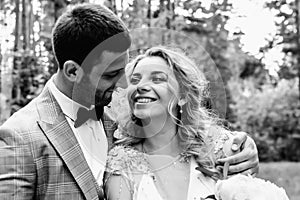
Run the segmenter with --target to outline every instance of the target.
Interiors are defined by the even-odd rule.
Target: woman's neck
[[[177,132],[177,127],[175,123],[170,119],[163,120],[158,117],[156,117],[149,123],[145,126],[143,128],[145,136],[145,140],[144,141],[141,145],[142,151],[149,154],[155,154],[166,155],[177,156],[181,151],[181,149],[179,143],[179,138]]]

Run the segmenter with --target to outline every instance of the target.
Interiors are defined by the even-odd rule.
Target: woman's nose
[[[148,84],[141,84],[137,86],[137,92],[141,94],[145,93],[150,91],[151,88],[150,87]]]

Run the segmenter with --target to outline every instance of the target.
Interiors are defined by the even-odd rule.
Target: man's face
[[[77,91],[80,91],[79,95],[82,102],[86,105],[95,105],[106,106],[111,102],[112,94],[116,87],[116,85],[119,80],[124,74],[124,68],[128,61],[128,52],[124,52],[120,53],[114,52],[104,51],[99,60],[95,61],[90,71],[85,73],[80,81]]]

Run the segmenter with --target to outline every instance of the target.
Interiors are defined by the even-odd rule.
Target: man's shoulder
[[[41,94],[36,97],[25,106],[16,112],[6,121],[4,123],[1,127],[11,128],[15,130],[21,129],[22,130],[26,129],[30,130],[35,128],[37,126],[37,122],[42,120],[43,117],[48,116],[50,112],[51,114],[56,113],[55,109],[57,105],[55,104],[55,100],[52,98],[48,88],[47,89],[46,85]]]
[[[4,123],[1,127],[5,127],[5,128],[17,130],[23,127],[24,129],[27,127],[32,127],[34,123],[35,122],[37,121],[39,117],[35,104],[34,100],[16,112],[6,121]]]

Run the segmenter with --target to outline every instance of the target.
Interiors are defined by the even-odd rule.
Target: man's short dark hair
[[[130,47],[131,41],[128,30],[123,22],[112,12],[107,8],[101,5],[88,3],[79,4],[66,11],[57,21],[52,33],[52,43],[55,56],[60,68],[62,68],[64,63],[68,60],[72,60],[81,65],[84,60],[87,56],[97,45],[101,44],[102,48],[102,51],[107,50],[111,52],[121,52],[125,51]]]

